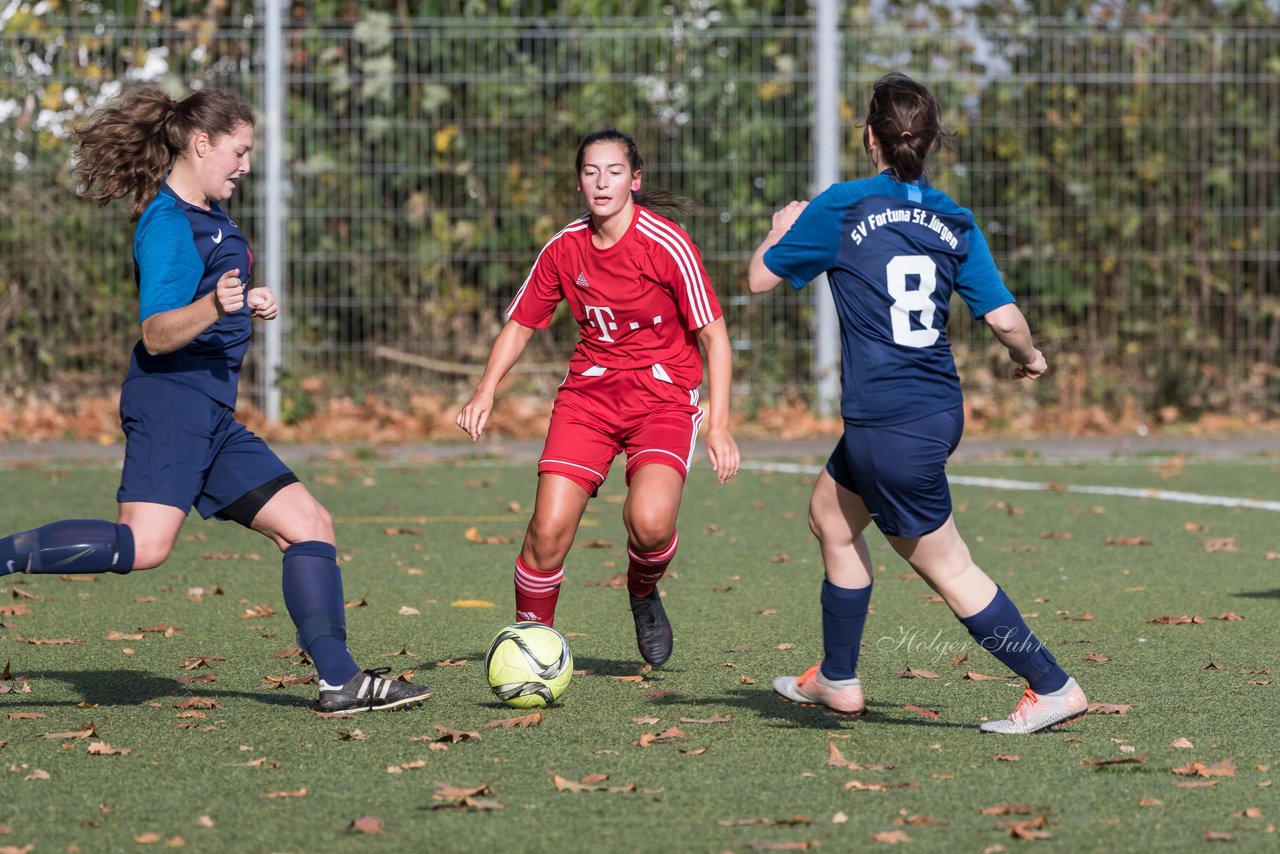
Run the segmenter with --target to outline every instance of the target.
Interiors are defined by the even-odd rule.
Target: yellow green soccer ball
[[[521,622],[506,627],[499,631],[490,646],[485,661],[488,684],[498,698],[507,705],[519,709],[545,708],[561,696],[571,680],[573,669],[572,654],[563,636],[554,629],[535,622]]]

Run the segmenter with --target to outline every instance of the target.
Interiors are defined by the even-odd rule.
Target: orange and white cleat
[[[835,714],[853,717],[865,714],[865,701],[862,687],[859,678],[835,681],[827,679],[821,672],[820,664],[812,667],[799,677],[784,676],[775,678],[773,688],[780,697],[795,704],[807,707],[822,707]]]
[[[1051,695],[1040,695],[1028,688],[1024,690],[1023,696],[1011,715],[1006,719],[981,723],[979,728],[984,732],[991,732],[1003,734],[1031,734],[1061,727],[1080,719],[1088,712],[1088,702],[1086,696],[1073,678],[1069,678],[1063,688]]]

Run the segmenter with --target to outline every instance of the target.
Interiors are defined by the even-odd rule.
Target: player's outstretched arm
[[[534,329],[520,324],[513,320],[508,320],[494,342],[485,370],[473,396],[462,408],[456,418],[457,425],[475,441],[479,438],[488,422],[493,406],[497,386],[518,360],[533,335]]]
[[[187,345],[225,314],[241,310],[245,301],[244,284],[239,278],[240,269],[233,269],[224,273],[216,284],[215,289],[206,296],[182,307],[156,313],[142,322],[141,327],[143,345],[149,354],[155,356],[175,351]]]
[[[997,338],[1007,349],[1012,360],[1018,365],[1013,374],[1015,379],[1036,379],[1047,371],[1047,363],[1043,354],[1034,346],[1028,324],[1024,316],[1015,304],[1008,303],[990,311],[983,318]]]
[[[783,280],[766,267],[763,259],[765,252],[779,241],[787,232],[807,206],[807,202],[793,201],[773,214],[771,229],[754,252],[749,264],[748,275],[748,288],[753,293],[761,293],[771,290]]]
[[[709,397],[706,443],[709,459],[720,483],[725,483],[738,472],[740,464],[739,450],[730,432],[729,423],[729,408],[732,380],[732,351],[725,322],[722,316],[698,331],[699,342],[706,356],[710,392]]]

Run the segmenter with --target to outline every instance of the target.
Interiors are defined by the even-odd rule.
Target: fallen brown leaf
[[[421,759],[386,767],[387,774],[397,774],[407,770],[411,770],[419,768],[426,767],[427,761]]]
[[[904,832],[896,829],[892,831],[878,832],[872,835],[875,842],[889,844],[898,844],[907,843],[911,841],[909,836]]]
[[[368,835],[386,835],[387,831],[383,829],[379,820],[371,816],[365,815],[352,821],[347,828],[348,832],[356,832]]]
[[[88,752],[91,755],[128,755],[132,752],[132,748],[115,748],[103,741],[97,741],[89,743]]]
[[[1084,660],[1092,662],[1104,663],[1110,660],[1109,656],[1097,653],[1088,653],[1084,656]]]
[[[509,537],[495,535],[487,536],[480,534],[479,529],[475,527],[468,527],[464,532],[465,538],[469,541],[476,544],[496,545],[497,544],[509,544],[513,541]]]
[[[630,784],[611,786],[604,784],[609,775],[601,774],[586,775],[581,781],[575,781],[553,773],[553,782],[558,792],[582,793],[587,792],[601,792],[624,793],[637,791],[635,784]]]
[[[717,715],[707,718],[692,718],[684,716],[679,716],[678,721],[682,723],[709,724],[714,724],[727,723],[732,721],[732,716],[728,714],[723,715]]]
[[[307,787],[303,785],[300,789],[292,791],[275,791],[262,794],[260,797],[270,799],[295,798],[305,797],[308,791]]]
[[[1141,536],[1114,537],[1106,536],[1105,541],[1106,545],[1115,546],[1146,546],[1151,544],[1151,541]]]
[[[60,639],[50,639],[28,638],[21,636],[17,636],[13,639],[17,642],[33,645],[75,645],[82,644],[83,640],[62,638]]]
[[[480,736],[479,732],[471,731],[463,731],[450,728],[440,724],[436,724],[434,728],[442,734],[432,740],[450,744],[456,744],[466,741],[479,740]]]
[[[189,697],[175,704],[175,708],[184,709],[216,709],[220,708],[219,704],[215,701],[209,698],[203,697]]]
[[[1006,804],[987,807],[983,807],[980,811],[982,815],[1015,815],[1030,814],[1034,812],[1033,808],[1027,805],[1019,804]]]
[[[762,817],[742,819],[721,819],[716,822],[717,826],[724,827],[757,826],[809,826],[812,822],[807,816],[797,815],[787,819],[776,819],[768,817]]]
[[[1002,821],[1001,825],[1008,828],[1012,838],[1030,841],[1049,839],[1053,838],[1052,832],[1042,829],[1048,826],[1048,820],[1042,815],[1035,818],[1021,821],[1009,820]]]
[[[1239,551],[1234,537],[1210,537],[1203,540],[1203,550],[1210,553],[1217,552],[1225,552],[1230,553]]]
[[[1131,704],[1091,703],[1087,710],[1089,714],[1111,714],[1126,715],[1131,707]]]
[[[972,671],[966,671],[963,677],[964,679],[974,681],[998,681],[1010,678],[985,674]]]
[[[529,714],[521,716],[503,719],[489,721],[481,728],[481,732],[497,728],[509,729],[516,728],[526,728],[538,725],[542,722],[542,712],[534,712]]]
[[[1204,618],[1197,616],[1189,616],[1185,615],[1177,617],[1166,615],[1162,615],[1157,617],[1147,619],[1146,622],[1150,624],[1176,625],[1187,624],[1204,624]]]
[[[1172,773],[1181,776],[1215,777],[1219,776],[1226,777],[1234,777],[1236,773],[1236,766],[1229,760],[1224,759],[1214,763],[1206,764],[1198,760],[1179,767],[1171,768]]]
[[[939,674],[928,670],[910,667],[896,673],[899,678],[914,678],[933,679],[940,678]]]
[[[916,713],[921,715],[932,721],[938,720],[939,716],[938,712],[913,705],[903,706],[904,710]]]
[[[96,728],[91,722],[85,729],[74,731],[51,733],[45,733],[39,738],[50,740],[81,739],[91,737],[96,734]]]
[[[1020,756],[1015,754],[998,754],[991,757],[991,761],[1016,762],[1020,762]]]
[[[1211,619],[1223,621],[1243,621],[1244,617],[1233,611],[1227,611],[1220,615]]]

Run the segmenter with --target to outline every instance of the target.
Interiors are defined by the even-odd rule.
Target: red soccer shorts
[[[538,475],[550,473],[572,479],[594,497],[607,477],[614,458],[622,451],[627,453],[626,474],[628,483],[637,468],[651,463],[669,465],[685,478],[691,465],[697,434],[705,412],[697,405],[698,390],[683,389],[659,378],[653,369],[607,370],[598,374],[571,374],[560,387],[554,404],[544,450],[538,464]]]

